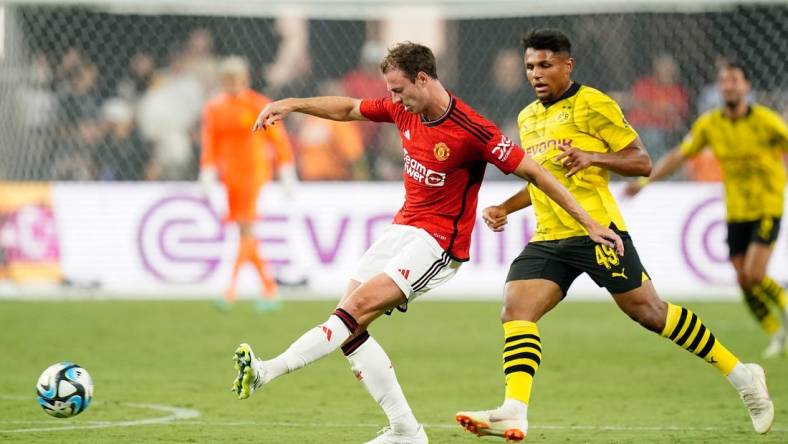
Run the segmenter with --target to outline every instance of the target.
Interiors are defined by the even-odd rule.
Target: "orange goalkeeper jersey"
[[[292,164],[293,154],[290,142],[282,123],[270,126],[264,131],[252,132],[252,128],[257,115],[264,106],[270,102],[268,98],[247,88],[236,96],[222,93],[210,100],[203,109],[202,124],[202,144],[201,167],[216,167],[222,181],[229,185],[238,185],[259,186],[272,179],[274,165]]]

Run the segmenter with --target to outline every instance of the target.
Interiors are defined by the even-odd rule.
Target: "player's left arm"
[[[601,153],[584,151],[580,147],[564,146],[558,146],[562,153],[555,159],[562,160],[568,171],[565,176],[569,177],[590,166],[594,166],[606,169],[622,176],[649,176],[652,168],[652,161],[640,138],[636,136],[634,140],[618,151]]]
[[[608,146],[608,152],[593,152],[583,151],[581,147],[561,146],[562,153],[556,159],[563,161],[567,169],[566,176],[571,176],[584,169],[593,166],[603,168],[623,176],[649,176],[652,168],[652,161],[637,133],[626,120],[618,104],[605,94],[589,94],[583,102],[579,103],[575,113],[578,125],[586,132],[603,141]]]
[[[550,173],[529,157],[524,156],[513,173],[537,187],[566,211],[588,231],[589,236],[594,242],[614,247],[619,255],[624,255],[623,244],[619,236],[612,230],[597,223],[580,205],[568,190]]]

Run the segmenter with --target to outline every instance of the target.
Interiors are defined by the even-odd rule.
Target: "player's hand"
[[[267,126],[272,125],[281,120],[288,114],[291,112],[286,100],[279,100],[268,104],[262,109],[257,118],[252,129],[253,132],[263,129],[266,129]]]
[[[572,147],[568,145],[559,145],[558,148],[563,152],[554,158],[554,160],[559,161],[569,170],[565,175],[566,177],[570,177],[582,170],[592,165],[595,157],[595,153],[587,152],[575,147]]]
[[[639,193],[645,186],[639,181],[630,181],[625,184],[624,190],[624,195],[627,197],[633,197]]]
[[[624,256],[624,249],[623,242],[618,234],[611,229],[595,223],[588,231],[589,232],[589,236],[595,243],[605,245],[614,249],[619,256]]]
[[[507,212],[502,206],[498,205],[499,206],[491,206],[484,209],[482,213],[483,219],[484,221],[491,230],[495,232],[500,232],[504,230],[504,227],[507,223]]]

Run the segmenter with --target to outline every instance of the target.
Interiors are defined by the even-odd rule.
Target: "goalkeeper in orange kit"
[[[227,190],[228,213],[227,220],[235,222],[239,226],[240,242],[229,285],[222,300],[218,301],[219,308],[229,309],[236,298],[236,285],[241,266],[248,262],[253,264],[262,282],[264,298],[256,304],[261,311],[269,311],[278,307],[277,285],[260,253],[252,231],[257,216],[256,205],[262,186],[273,178],[273,166],[278,165],[278,173],[288,195],[297,181],[293,161],[293,153],[288,137],[282,126],[273,126],[262,132],[251,132],[258,111],[270,102],[268,98],[250,89],[249,70],[246,61],[242,58],[233,56],[226,59],[220,65],[222,91],[204,106],[202,118],[202,145],[200,181],[206,196],[218,179],[223,182]]]

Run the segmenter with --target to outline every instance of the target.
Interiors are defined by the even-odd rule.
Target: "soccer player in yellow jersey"
[[[788,132],[786,125],[777,113],[761,105],[749,104],[746,100],[750,87],[744,67],[733,63],[719,69],[719,88],[725,104],[721,108],[710,110],[698,118],[682,143],[660,159],[649,178],[627,184],[627,194],[634,195],[647,183],[668,176],[678,169],[687,159],[699,153],[708,145],[720,163],[723,171],[726,200],[729,254],[747,305],[764,330],[771,335],[771,340],[764,353],[764,358],[785,354],[787,343],[788,309],[784,290],[766,272],[777,235],[784,206],[784,192],[786,184],[786,173],[782,156],[788,149]],[[779,314],[779,318],[773,314],[773,307]]]
[[[551,200],[534,187],[528,186],[499,205],[486,208],[482,214],[486,222],[495,231],[502,230],[508,214],[533,204],[537,221],[536,234],[510,267],[504,292],[504,305],[501,316],[504,333],[503,368],[506,383],[505,401],[494,410],[459,412],[456,419],[464,428],[480,436],[489,435],[516,441],[523,440],[527,432],[527,410],[534,378],[542,359],[541,337],[536,323],[565,297],[573,281],[582,273],[587,273],[598,285],[606,288],[620,309],[644,327],[670,340],[715,366],[738,391],[748,410],[756,432],[766,434],[774,420],[774,407],[766,388],[764,370],[756,364],[743,364],[718,340],[696,314],[686,308],[664,302],[657,295],[648,274],[642,265],[622,217],[608,188],[609,171],[626,176],[647,176],[651,171],[651,161],[636,132],[626,121],[618,105],[603,92],[570,80],[575,61],[570,56],[570,41],[561,31],[546,29],[531,32],[523,38],[524,58],[527,75],[538,99],[523,110],[518,117],[522,146],[532,158],[559,179],[587,212],[599,223],[616,230],[624,242],[624,255],[591,241],[585,231]]]

